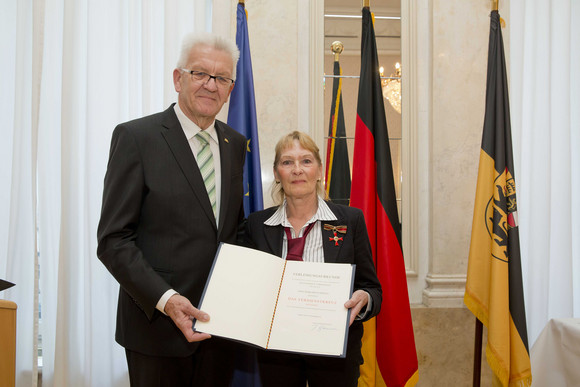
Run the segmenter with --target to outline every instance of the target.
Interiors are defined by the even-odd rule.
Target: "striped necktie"
[[[197,161],[210,201],[215,218],[217,209],[216,196],[215,174],[213,157],[209,142],[210,140],[210,134],[204,131],[200,131],[196,136],[200,142],[201,147],[198,152],[197,157]]]

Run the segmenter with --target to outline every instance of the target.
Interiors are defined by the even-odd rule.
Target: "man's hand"
[[[344,305],[347,309],[351,309],[350,319],[349,326],[352,324],[356,317],[365,306],[368,302],[368,294],[364,291],[359,289],[354,292],[350,300],[347,301]]]
[[[193,306],[188,299],[178,294],[175,294],[170,297],[165,306],[165,313],[173,320],[174,324],[178,327],[189,342],[195,342],[204,340],[212,337],[206,333],[200,333],[192,331],[193,319],[194,318],[204,322],[209,321],[209,315],[206,313],[201,311]]]

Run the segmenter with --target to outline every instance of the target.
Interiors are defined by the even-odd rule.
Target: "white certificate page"
[[[352,284],[354,276],[354,266],[349,264],[316,263],[288,261],[285,270],[284,277],[278,301],[268,348],[297,352],[337,356],[344,356],[345,346],[348,330],[349,313],[343,304],[348,301],[352,293]]]
[[[260,251],[228,244],[222,244],[215,261],[199,308],[210,315],[210,322],[196,321],[194,326],[195,330],[223,337],[247,342],[262,347],[266,347],[277,295],[284,265],[284,261],[278,257]]]

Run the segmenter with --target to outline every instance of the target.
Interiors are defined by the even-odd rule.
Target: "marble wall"
[[[454,0],[449,1],[433,0],[431,13],[432,17],[431,45],[432,53],[431,71],[432,103],[431,112],[430,151],[431,155],[430,172],[431,226],[430,228],[431,254],[427,279],[427,287],[424,292],[423,304],[439,306],[460,306],[465,282],[469,249],[470,236],[485,105],[485,90],[491,2]]]
[[[464,276],[467,270],[467,263],[476,179],[483,123],[485,95],[486,64],[489,29],[489,6],[483,1],[450,1],[434,0],[433,4],[432,61],[432,86],[433,90],[431,151],[432,155],[432,183],[431,188],[432,204],[432,248],[433,258],[430,265],[430,274],[449,277]]]
[[[260,146],[260,153],[265,207],[272,205],[270,187],[273,180],[272,164],[274,157],[274,146],[282,136],[294,130],[300,130],[314,134],[317,128],[310,128],[309,106],[312,100],[310,88],[313,82],[322,82],[322,76],[317,80],[312,80],[310,74],[310,47],[315,40],[310,35],[312,28],[310,19],[313,6],[309,0],[301,0],[286,2],[267,0],[253,0],[245,4],[248,14],[248,30],[251,51]],[[235,37],[236,20],[232,17],[230,28],[232,37]],[[319,0],[313,3],[323,3]],[[235,6],[232,10],[235,14]],[[228,111],[226,106],[223,110]]]

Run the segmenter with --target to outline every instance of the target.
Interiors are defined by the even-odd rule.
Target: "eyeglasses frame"
[[[181,71],[188,73],[192,76],[192,81],[193,80],[196,81],[198,80],[193,79],[193,76],[196,74],[203,76],[207,76],[208,77],[206,81],[204,82],[200,80],[204,85],[208,83],[213,78],[216,85],[216,86],[220,86],[225,88],[230,87],[235,84],[235,80],[234,80],[230,78],[216,75],[212,75],[204,72],[203,71],[184,69],[185,68],[180,68]],[[230,81],[230,83],[226,85],[226,84],[221,85],[221,83],[217,81],[221,79],[225,79],[224,80]]]

